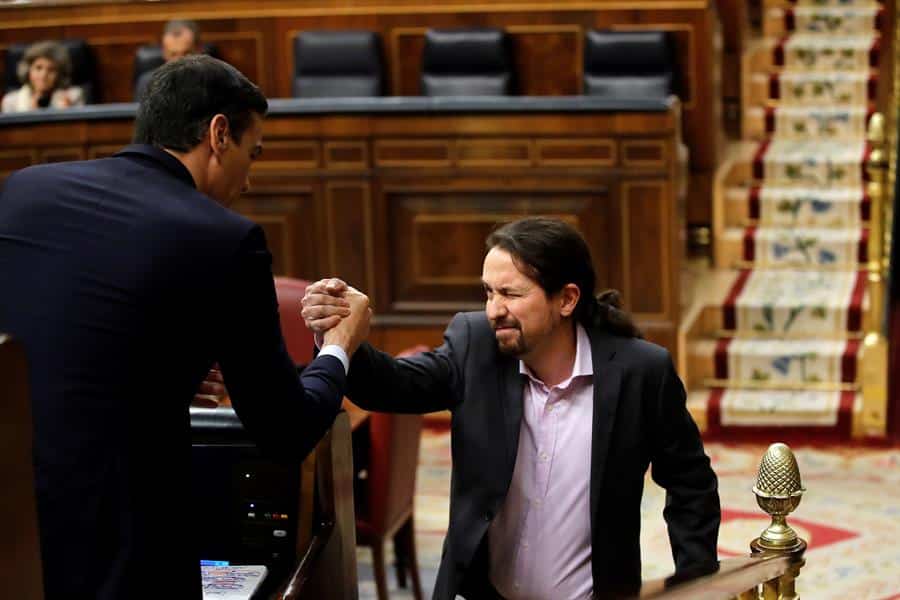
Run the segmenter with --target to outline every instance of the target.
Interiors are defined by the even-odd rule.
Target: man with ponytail
[[[457,313],[445,332],[444,343],[435,351],[397,360],[364,343],[352,358],[347,393],[356,404],[373,411],[416,413],[450,410],[453,466],[449,526],[433,598],[442,600],[496,598],[545,600],[618,597],[635,593],[640,585],[640,506],[646,470],[667,492],[665,516],[677,571],[702,569],[715,563],[720,513],[717,480],[685,404],[685,393],[667,350],[645,341],[613,290],[594,296],[595,274],[588,246],[576,229],[559,220],[535,217],[506,224],[487,236],[482,278],[486,299],[485,312]],[[359,292],[332,278],[311,285],[304,300],[303,316],[312,330],[323,332],[344,318],[346,297]]]

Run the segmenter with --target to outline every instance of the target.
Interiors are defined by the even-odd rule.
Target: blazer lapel
[[[600,490],[603,480],[610,441],[620,394],[622,379],[622,366],[612,360],[615,355],[615,348],[605,334],[599,333],[592,336],[592,361],[593,367],[594,399],[592,434],[590,501],[591,528],[593,532],[597,512],[599,508]]]
[[[500,393],[500,403],[503,409],[505,435],[509,468],[508,472],[511,478],[514,469],[517,454],[519,434],[523,415],[523,403],[524,379],[519,370],[519,361],[507,358],[504,362]]]

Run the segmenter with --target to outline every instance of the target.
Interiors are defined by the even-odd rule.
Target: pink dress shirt
[[[503,506],[489,528],[490,579],[497,591],[509,600],[562,600],[590,598],[593,590],[591,563],[591,537],[589,508],[593,403],[593,374],[590,341],[584,329],[576,325],[577,344],[573,371],[568,379],[550,388],[536,378],[524,364],[520,362],[520,372],[529,377],[523,395],[523,418],[521,423],[517,455],[511,484]]]

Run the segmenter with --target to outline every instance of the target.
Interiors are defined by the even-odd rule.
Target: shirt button
[[[529,546],[528,542],[523,542],[522,545],[523,549],[528,549]]]
[[[547,454],[542,452],[540,455],[540,459],[543,461],[545,461],[548,459],[548,455]]]
[[[533,501],[533,502],[535,506],[540,506],[542,503],[543,502],[539,499],[537,499]]]

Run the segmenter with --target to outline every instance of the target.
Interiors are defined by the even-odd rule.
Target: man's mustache
[[[492,326],[495,331],[502,328],[514,328],[518,329],[519,327],[518,322],[506,321],[499,322],[492,322]]]

